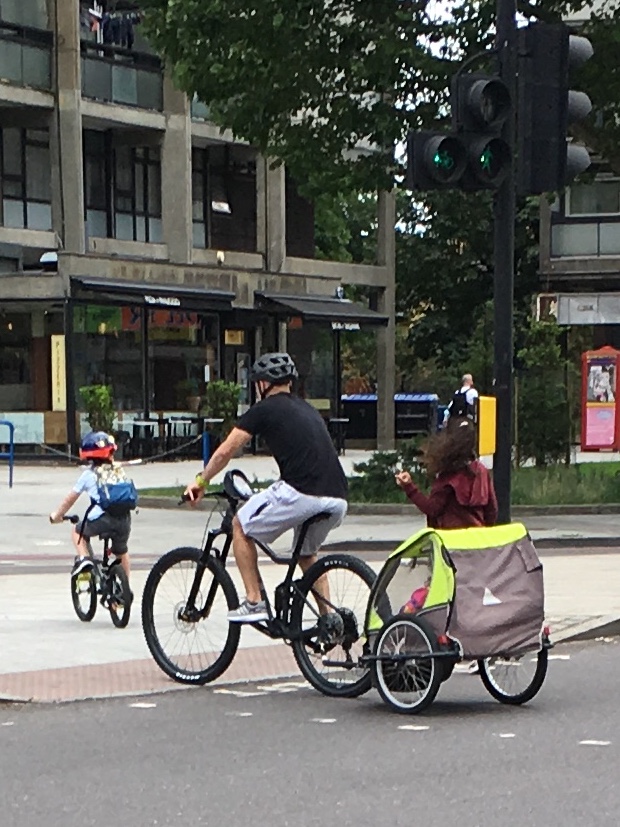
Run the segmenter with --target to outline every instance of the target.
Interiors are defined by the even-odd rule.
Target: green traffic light
[[[486,147],[480,156],[481,169],[485,171],[491,175],[494,156],[492,151],[490,147]]]
[[[455,165],[455,160],[452,154],[445,150],[441,151],[437,151],[434,155],[433,160],[434,165],[444,170],[452,170]]]

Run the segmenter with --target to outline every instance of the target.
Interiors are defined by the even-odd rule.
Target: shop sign
[[[145,295],[144,299],[146,304],[153,305],[159,305],[175,307],[180,307],[182,301],[178,298],[174,297],[159,296]]]
[[[65,350],[65,336],[62,334],[51,336],[51,368],[52,390],[52,411],[66,411],[66,373]]]
[[[240,346],[244,345],[245,341],[245,330],[226,329],[225,332],[225,338],[224,336],[225,345],[236,346]]]
[[[360,324],[357,322],[343,322],[333,321],[331,324],[332,330],[339,331],[360,331]]]

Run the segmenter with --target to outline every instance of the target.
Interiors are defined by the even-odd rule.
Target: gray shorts
[[[105,513],[93,520],[87,520],[82,523],[82,531],[83,537],[89,540],[94,537],[109,537],[111,541],[111,549],[115,555],[122,555],[128,552],[128,541],[131,529],[131,517],[129,513],[125,516],[119,517],[114,517]]]
[[[270,544],[287,531],[295,528],[294,544],[303,522],[319,513],[328,512],[331,516],[310,526],[306,535],[301,556],[312,556],[318,551],[330,531],[341,524],[346,514],[348,505],[346,500],[338,498],[313,496],[300,493],[290,485],[280,480],[250,498],[237,512],[237,517],[245,534],[251,538],[265,544]]]

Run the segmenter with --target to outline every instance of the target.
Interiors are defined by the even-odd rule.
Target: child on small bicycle
[[[131,491],[136,492],[132,482],[125,478],[121,467],[112,460],[117,447],[114,438],[105,432],[92,432],[83,439],[80,450],[80,459],[88,460],[88,467],[84,470],[71,491],[56,510],[49,515],[50,523],[61,523],[63,518],[77,501],[82,493],[87,493],[92,502],[81,522],[73,526],[72,537],[76,552],[72,574],[77,574],[91,566],[88,543],[91,538],[104,535],[110,537],[112,553],[119,558],[123,569],[129,579],[130,567],[128,544],[131,528],[130,511],[135,507],[137,496],[132,497]],[[119,481],[123,492],[121,498],[124,502],[108,503],[109,493]],[[108,484],[112,473],[116,482]]]

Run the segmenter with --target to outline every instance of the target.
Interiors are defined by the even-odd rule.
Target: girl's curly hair
[[[452,474],[464,469],[476,458],[476,430],[473,422],[467,418],[450,418],[446,427],[438,434],[431,437],[423,449],[423,457],[422,462],[426,467],[430,479],[434,479],[438,474]]]

